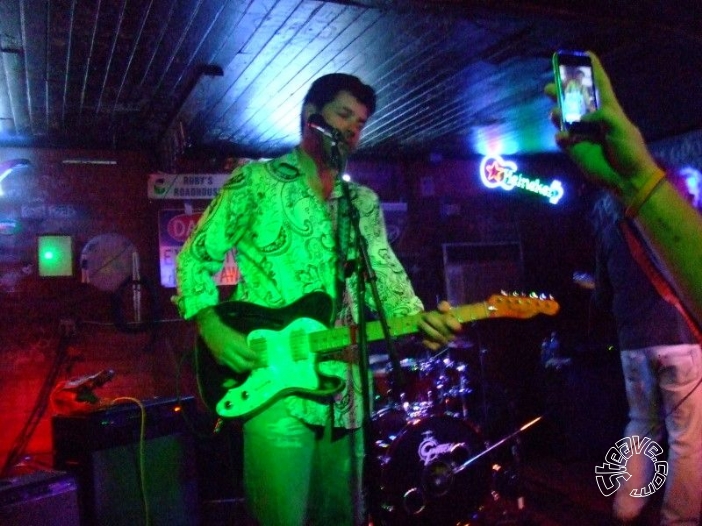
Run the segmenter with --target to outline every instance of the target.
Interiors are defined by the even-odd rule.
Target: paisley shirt
[[[219,303],[219,290],[211,277],[220,269],[229,250],[236,248],[235,258],[242,276],[230,299],[247,302],[270,308],[283,307],[314,291],[326,292],[340,307],[336,319],[329,324],[347,325],[355,319],[356,274],[351,274],[339,288],[337,276],[343,277],[343,262],[356,260],[352,230],[345,219],[341,197],[341,182],[337,183],[329,199],[324,201],[310,187],[300,166],[298,149],[274,160],[247,164],[236,169],[202,216],[177,258],[177,294],[173,299],[183,317],[189,319],[202,309]],[[376,274],[380,300],[389,318],[419,313],[423,307],[387,240],[384,221],[377,196],[370,188],[351,183],[350,188],[353,204],[359,213],[361,231],[367,242],[370,260]],[[313,425],[324,425],[331,415],[335,427],[356,428],[361,426],[363,408],[355,348],[349,348],[324,358],[319,366],[321,372],[346,379],[346,387],[332,400],[287,396],[286,403],[290,413]],[[375,311],[369,287],[365,295],[369,309]]]

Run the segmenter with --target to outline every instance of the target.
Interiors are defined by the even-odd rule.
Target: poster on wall
[[[203,211],[194,211],[188,214],[182,209],[168,209],[160,210],[158,217],[160,277],[162,286],[168,288],[176,288],[175,265],[175,260],[185,241],[194,228]],[[234,250],[228,252],[222,269],[213,277],[218,285],[235,285],[239,280],[239,271],[234,259]]]

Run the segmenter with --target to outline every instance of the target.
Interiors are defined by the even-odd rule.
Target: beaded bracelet
[[[630,203],[625,210],[625,217],[630,218],[634,218],[638,213],[641,207],[649,198],[661,182],[665,179],[666,175],[664,171],[658,170],[655,175],[648,180],[646,182],[638,191]]]

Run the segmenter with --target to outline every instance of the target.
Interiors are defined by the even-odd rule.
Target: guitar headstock
[[[559,311],[560,305],[550,296],[533,294],[518,294],[514,293],[510,294],[503,292],[499,294],[492,295],[486,302],[490,311],[490,317],[505,317],[525,319],[530,318],[539,314],[554,315]]]

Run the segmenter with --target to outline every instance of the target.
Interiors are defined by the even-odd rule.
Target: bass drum
[[[491,466],[487,456],[479,458],[464,468],[464,464],[485,449],[483,441],[474,427],[460,419],[446,415],[412,419],[408,421],[405,412],[395,409],[385,409],[376,414],[373,421],[374,454],[371,460],[371,506],[374,523],[386,526],[428,525],[435,526],[453,525],[471,520],[486,501],[491,489]]]

